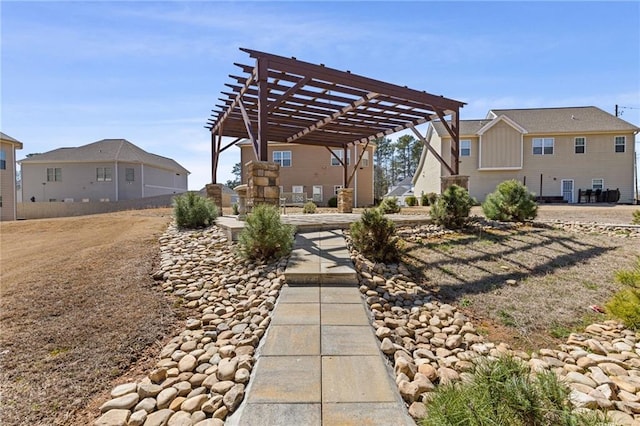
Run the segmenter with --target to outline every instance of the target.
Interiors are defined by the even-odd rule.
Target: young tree
[[[232,169],[232,174],[234,175],[234,179],[232,180],[227,180],[226,184],[225,185],[230,188],[232,189],[241,184],[241,163],[235,163]]]

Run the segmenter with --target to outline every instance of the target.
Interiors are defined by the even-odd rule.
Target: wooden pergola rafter
[[[242,140],[249,139],[252,143],[257,160],[267,161],[267,142],[303,144],[345,149],[352,144],[368,144],[373,140],[407,129],[412,129],[424,143],[424,138],[414,127],[432,120],[441,120],[452,139],[450,158],[438,157],[452,175],[458,174],[459,130],[459,111],[465,103],[447,98],[338,70],[272,54],[240,48],[256,61],[254,66],[236,64],[244,75],[230,75],[234,83],[225,84],[230,90],[221,93],[226,97],[218,99],[223,103],[217,105],[206,125],[212,136],[212,183],[216,182],[218,158],[221,152]],[[234,137],[234,141],[222,148],[222,137]],[[352,179],[347,177],[347,166],[343,163],[346,188]]]

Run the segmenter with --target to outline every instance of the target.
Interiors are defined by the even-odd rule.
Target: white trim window
[[[100,167],[96,168],[96,180],[99,182],[111,182],[112,180],[112,168],[108,167]]]
[[[334,166],[341,166],[340,161],[342,161],[344,161],[343,156],[343,150],[341,149],[332,149],[331,160],[331,165]],[[351,164],[350,163],[350,150],[347,150],[347,165]],[[339,161],[336,157],[337,157],[341,160]]]
[[[61,168],[47,168],[47,182],[61,181]]]
[[[615,148],[615,152],[618,153],[624,153],[626,149],[626,136],[616,136],[614,139]]]
[[[532,142],[533,150],[533,155],[553,155],[554,151],[554,138],[533,138]]]
[[[6,170],[6,152],[4,149],[0,149],[0,170]]]
[[[280,165],[280,167],[291,167],[292,163],[292,156],[291,151],[273,151],[273,162],[274,162]]]
[[[134,182],[135,180],[135,169],[133,168],[125,168],[125,181],[128,182]]]
[[[592,190],[604,190],[604,179],[600,178],[596,178],[598,179],[592,179]]]
[[[463,157],[467,157],[471,156],[471,140],[460,140],[460,156]]]
[[[586,151],[586,138],[584,137],[576,137],[574,140],[574,153],[577,154],[584,154]]]
[[[337,195],[339,190],[343,188],[343,185],[334,185],[334,194]]]

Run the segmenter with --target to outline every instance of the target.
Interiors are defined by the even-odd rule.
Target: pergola
[[[256,61],[253,66],[236,63],[243,75],[229,75],[234,82],[226,85],[231,90],[221,93],[227,97],[218,99],[223,103],[217,105],[205,127],[211,131],[212,157],[212,183],[216,183],[219,154],[242,140],[251,140],[257,160],[268,161],[267,142],[276,142],[324,146],[332,152],[334,148],[346,150],[350,144],[367,144],[376,139],[410,128],[452,175],[458,175],[459,137],[459,109],[464,106],[463,102],[392,84],[327,67],[267,53],[240,48]],[[448,161],[439,154],[416,129],[417,125],[440,119],[452,139],[450,157]],[[334,155],[344,167],[344,187],[348,187],[353,176],[347,177],[347,165]],[[222,136],[236,138],[223,147]],[[362,153],[356,164],[362,159]]]

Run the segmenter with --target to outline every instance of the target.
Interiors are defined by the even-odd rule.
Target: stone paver
[[[256,366],[256,374],[252,381],[247,400],[248,404],[257,403],[321,403],[321,384],[319,379],[321,370],[320,357],[316,356],[263,356],[258,359]]]

